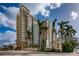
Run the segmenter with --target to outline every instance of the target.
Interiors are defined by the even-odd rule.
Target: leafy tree
[[[70,40],[65,40],[65,42],[63,44],[63,52],[73,52],[74,49],[78,44],[76,40],[72,40],[68,39]]]
[[[3,45],[3,49],[7,49],[8,47],[8,45]]]
[[[6,50],[13,50],[13,46],[11,45],[3,45],[3,49]]]
[[[12,45],[8,45],[8,49],[13,50],[13,46]]]

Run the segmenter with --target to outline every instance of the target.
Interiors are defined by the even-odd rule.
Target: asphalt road
[[[0,51],[0,56],[79,56],[79,54],[77,53],[67,53],[55,52],[43,52],[31,51]]]

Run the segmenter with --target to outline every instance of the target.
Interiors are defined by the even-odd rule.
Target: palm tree
[[[41,38],[40,40],[42,32],[44,32],[45,31],[46,33],[48,28],[44,25],[44,21],[41,21],[38,19],[39,31],[39,46],[41,49]]]
[[[74,37],[72,36],[75,36],[76,30],[74,29],[73,28],[71,25],[66,25],[65,28],[66,26],[65,31],[65,37],[70,39]]]
[[[65,25],[66,25],[70,22],[66,21],[62,21],[58,23],[58,24],[60,28],[59,28],[58,32],[61,36],[62,41],[61,45],[62,43],[62,47],[63,47],[64,39],[63,41],[64,37]],[[63,48],[62,49],[63,51]]]
[[[56,32],[56,29],[55,28],[57,19],[53,19],[55,20],[52,22],[52,24],[53,30],[52,28],[53,32],[57,33]]]
[[[56,23],[57,19],[54,19],[52,23],[52,34],[53,32],[52,37],[53,38],[52,41],[53,44],[53,39],[56,39],[54,38],[56,33],[57,33],[56,30],[55,26],[56,28]],[[52,45],[52,47],[53,47],[53,46]]]
[[[59,23],[58,24],[60,27],[59,31],[57,32],[61,34],[61,39],[63,39],[63,37],[65,29],[65,25],[66,25],[70,22],[66,21],[62,21]]]

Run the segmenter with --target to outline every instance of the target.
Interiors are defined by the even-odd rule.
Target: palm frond
[[[54,19],[53,23],[52,21],[52,25],[54,28],[57,20],[57,19]]]

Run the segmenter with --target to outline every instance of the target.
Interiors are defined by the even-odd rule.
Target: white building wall
[[[51,26],[52,24],[50,22],[50,48],[52,48],[52,27]]]
[[[47,35],[46,44],[46,48],[50,48],[51,50],[52,46],[52,26],[50,25],[52,25],[47,19],[47,28],[48,26]]]
[[[29,13],[28,18],[28,22],[27,20],[28,25],[28,29],[31,30],[32,30],[32,19]]]
[[[38,24],[36,20],[33,20],[33,33],[34,43],[39,44],[38,42],[39,40],[39,28]]]
[[[51,37],[52,33],[51,24],[47,19],[47,28],[48,26],[47,35],[46,46],[46,48],[52,48],[52,35]]]

